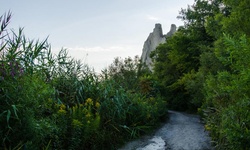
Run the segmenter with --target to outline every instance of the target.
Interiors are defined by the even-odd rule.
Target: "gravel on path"
[[[211,145],[211,140],[208,134],[205,130],[203,124],[202,124],[198,115],[194,115],[180,112],[173,111],[169,111],[169,118],[168,122],[159,129],[153,134],[150,136],[145,136],[140,139],[130,142],[118,150],[209,150],[213,149]]]

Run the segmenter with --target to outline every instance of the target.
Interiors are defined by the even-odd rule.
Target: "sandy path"
[[[196,115],[192,115],[184,113],[173,111],[169,111],[169,117],[170,117],[167,123],[158,130],[151,136],[146,136],[142,138],[135,141],[130,142],[120,149],[121,150],[208,150],[212,149],[210,142],[210,139],[207,132],[205,132],[204,128],[200,121],[200,118]]]

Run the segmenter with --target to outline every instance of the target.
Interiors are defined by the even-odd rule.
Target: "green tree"
[[[125,89],[126,90],[131,90],[135,92],[138,88],[140,76],[144,69],[142,66],[142,64],[138,56],[135,56],[133,60],[131,57],[129,57],[124,59],[118,58],[120,57],[115,58],[113,62],[108,68],[103,71],[104,75],[103,76],[107,79],[115,80],[113,81],[117,84],[117,88],[121,87]]]
[[[213,68],[213,73],[208,75],[205,81],[204,91],[205,101],[202,107],[205,113],[207,125],[207,127],[211,132],[212,137],[215,139],[218,148],[223,149],[249,149],[249,144],[245,141],[249,141],[249,115],[248,111],[249,107],[249,88],[248,84],[249,80],[249,38],[249,27],[250,23],[249,18],[245,14],[249,13],[249,2],[245,0],[241,1],[224,0],[222,5],[220,5],[220,12],[217,12],[214,17],[207,18],[206,30],[211,35],[215,36],[217,40],[215,41],[213,50],[211,54],[215,55],[216,60],[221,65],[217,69]],[[207,68],[204,64],[201,69]],[[203,59],[204,62],[209,59]]]
[[[211,64],[206,64],[210,66],[203,66],[203,70],[199,67],[206,62],[206,58],[210,58],[211,61],[217,59],[213,53],[213,43],[217,38],[211,34],[210,36],[206,30],[206,19],[210,17],[214,17],[215,13],[220,11],[219,7],[221,2],[220,0],[212,1],[196,0],[194,5],[190,6],[186,9],[182,9],[179,17],[184,21],[185,25],[182,27],[180,27],[173,37],[169,38],[166,43],[161,45],[152,53],[152,57],[154,61],[154,74],[160,82],[161,80],[163,89],[162,93],[164,93],[169,102],[169,106],[174,109],[185,110],[189,109],[196,112],[196,108],[200,107],[202,103],[203,99],[202,88],[203,84],[202,83],[206,79],[202,76],[208,73],[203,71],[206,71],[216,67]],[[199,96],[199,98],[195,97]]]
[[[247,149],[249,146],[248,142],[250,138],[249,130],[250,120],[248,111],[249,109],[250,96],[249,92],[250,88],[247,83],[250,81],[249,72],[249,59],[250,55],[249,51],[250,47],[249,40],[244,34],[239,40],[226,35],[224,35],[223,41],[225,46],[226,46],[224,50],[231,54],[226,58],[222,55],[224,61],[225,65],[230,66],[230,70],[219,71],[215,76],[209,76],[205,83],[206,102],[202,105],[205,111],[207,116],[206,120],[211,132],[212,137],[216,139],[218,146],[229,149]]]

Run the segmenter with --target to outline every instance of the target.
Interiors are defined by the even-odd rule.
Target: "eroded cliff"
[[[157,46],[158,46],[162,43],[165,43],[167,38],[171,36],[175,33],[176,29],[176,25],[172,24],[171,27],[170,31],[166,34],[164,35],[163,33],[161,24],[157,23],[159,24],[155,24],[155,29],[154,27],[153,32],[150,33],[147,39],[144,43],[141,58],[142,62],[146,64],[152,72],[152,59],[150,57],[150,53],[155,50]]]

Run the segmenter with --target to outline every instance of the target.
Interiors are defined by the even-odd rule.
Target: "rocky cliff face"
[[[152,33],[150,33],[147,39],[144,43],[142,54],[141,56],[142,62],[146,64],[152,72],[152,61],[150,57],[150,53],[155,50],[158,45],[159,47],[159,44],[164,43],[166,42],[166,38],[167,38],[173,35],[176,30],[176,25],[172,24],[171,27],[170,31],[165,35],[163,35],[163,33],[162,29],[161,24],[155,24],[155,28],[154,28]]]

